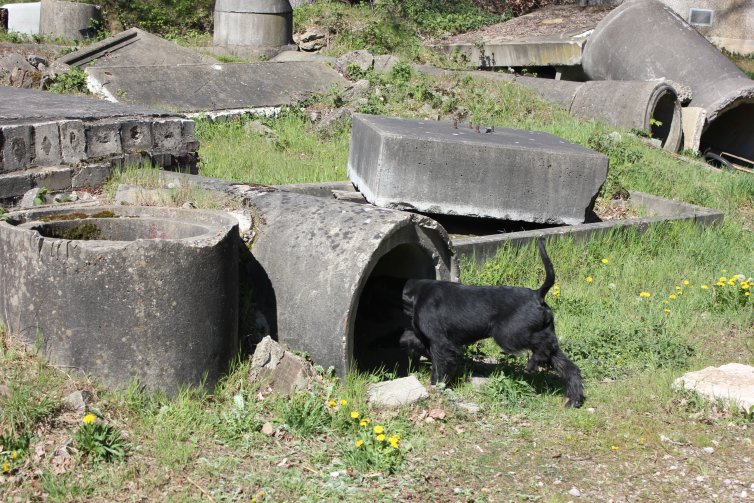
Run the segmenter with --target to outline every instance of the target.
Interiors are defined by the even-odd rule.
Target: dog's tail
[[[538,291],[540,299],[544,300],[545,296],[555,283],[555,274],[553,266],[547,254],[545,247],[545,240],[543,236],[540,236],[537,241],[537,244],[542,261],[545,268],[546,274],[544,282]]]

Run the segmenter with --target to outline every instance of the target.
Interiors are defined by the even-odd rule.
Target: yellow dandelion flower
[[[747,297],[751,296],[750,295],[750,292],[748,291],[747,291],[743,294]]]
[[[726,285],[722,282],[719,282],[715,284],[719,287],[725,286]]]
[[[396,435],[394,435],[390,437],[389,436],[388,440],[391,446],[395,449],[399,448],[399,443],[400,437]]]
[[[728,279],[724,276],[721,276],[718,281],[721,282],[726,282],[727,280]]]
[[[591,276],[587,276],[586,278],[586,282],[591,283],[593,282],[593,277]]]
[[[602,260],[601,258],[601,263],[606,264],[610,263],[608,258],[603,258]]]
[[[677,286],[675,287],[676,291],[680,291],[683,289],[679,286]]]
[[[666,308],[665,310],[664,308],[664,312],[666,313],[670,313],[672,312],[671,310]]]
[[[567,441],[568,440],[572,440],[573,438],[573,436],[569,434],[569,435],[566,436]]]
[[[384,431],[384,427],[381,425],[376,425],[374,428],[374,433],[379,434],[383,433]]]
[[[674,294],[670,294],[672,295],[669,295],[669,299],[674,300],[678,297]]]
[[[612,445],[611,448],[613,451],[618,451],[619,449],[619,447],[615,445]]]
[[[94,414],[90,413],[86,415],[85,415],[83,419],[83,423],[86,424],[91,424],[95,422],[96,418],[96,417]]]
[[[700,286],[700,288],[705,290],[709,289],[709,286],[705,284],[704,284]]]
[[[360,422],[360,426],[363,427],[367,426],[368,424],[369,423],[365,420],[363,418]]]
[[[356,419],[358,419],[360,417],[360,413],[357,411],[352,411],[350,414],[351,418]]]
[[[356,441],[356,445],[357,447],[361,447],[364,443],[364,441],[360,439]]]
[[[11,459],[13,459],[15,460],[18,456],[17,450],[16,452],[15,450],[11,452]]]
[[[643,291],[641,292],[640,292],[639,296],[645,298],[650,298],[651,296],[651,294],[649,292]]]
[[[339,401],[341,406],[346,406],[348,404],[347,400],[343,399]]]
[[[6,462],[2,465],[3,471],[4,472],[9,472],[10,470],[10,464]]]
[[[750,284],[748,282],[744,282],[740,284],[741,288],[741,289],[745,290],[749,290],[750,288]]]
[[[328,406],[331,407],[331,408],[336,406],[336,402],[333,400],[329,400],[328,402]]]
[[[377,441],[381,442],[385,441],[385,437],[386,438],[384,434],[379,434],[381,435],[377,435],[376,438]]]
[[[680,291],[678,293],[679,296],[683,295],[683,293],[684,292]]]

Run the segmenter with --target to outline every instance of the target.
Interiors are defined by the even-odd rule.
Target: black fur
[[[428,356],[432,362],[432,383],[445,382],[452,378],[463,351],[461,347],[491,336],[506,353],[514,354],[527,350],[532,351],[525,372],[532,372],[541,366],[551,366],[564,381],[568,407],[580,407],[584,400],[582,380],[579,369],[560,349],[555,333],[553,312],[543,299],[555,282],[555,273],[545,249],[544,238],[539,238],[538,247],[546,272],[545,281],[538,290],[520,287],[500,286],[482,287],[435,280],[407,279],[402,289],[402,309],[410,319],[412,329],[404,331],[400,338],[401,345],[412,354]]]

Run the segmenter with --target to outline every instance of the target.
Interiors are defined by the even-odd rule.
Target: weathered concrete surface
[[[288,0],[216,0],[214,14],[214,30],[213,41],[216,46],[235,46],[260,48],[265,47],[277,47],[292,44],[293,24],[293,13],[292,8]]]
[[[733,402],[746,411],[751,411],[754,406],[754,367],[736,363],[731,363],[717,367],[708,367],[699,371],[686,373],[674,382],[674,387],[694,391],[712,400],[718,399]]]
[[[699,152],[703,130],[706,123],[706,109],[699,107],[683,107],[682,112],[683,140],[683,147],[694,152]]]
[[[602,120],[618,127],[650,131],[653,137],[661,140],[664,149],[675,152],[680,149],[683,137],[681,107],[674,88],[666,81],[602,81],[576,82],[521,76],[505,73],[482,71],[460,72],[443,70],[425,65],[415,65],[415,69],[423,73],[440,76],[465,75],[490,80],[516,83],[532,90],[543,98],[564,108],[575,115],[586,118]]]
[[[414,375],[406,377],[369,385],[367,389],[367,401],[374,406],[381,406],[392,407],[411,404],[420,400],[428,398],[429,394],[426,389]]]
[[[0,318],[8,330],[28,344],[41,343],[41,352],[55,364],[93,374],[110,386],[123,387],[135,378],[149,388],[175,392],[180,386],[199,385],[206,372],[206,384],[210,389],[226,369],[237,349],[238,265],[239,240],[236,219],[222,213],[162,208],[68,206],[11,213],[9,222],[0,222]],[[46,217],[82,212],[90,217],[66,221],[42,221]],[[96,217],[102,211],[114,212],[119,218]]]
[[[690,9],[703,9],[713,11],[710,25],[699,23],[693,24],[694,28],[717,46],[722,47],[732,52],[743,54],[754,53],[754,4],[746,0],[660,0],[666,5],[670,7],[681,17],[691,24]]]
[[[452,123],[402,119],[354,114],[348,176],[370,203],[384,207],[415,210],[431,213],[473,216],[532,222],[562,224],[582,223],[593,206],[598,191],[606,179],[608,160],[605,156],[546,133],[520,130],[485,128],[479,132],[464,125],[454,128]]]
[[[88,45],[58,59],[57,62],[73,66],[166,66],[186,64],[195,64],[212,63],[214,59],[202,55],[195,51],[188,49],[138,28],[131,28],[94,44]]]
[[[109,100],[154,107],[159,109],[193,113],[223,110],[240,110],[264,107],[276,107],[293,104],[313,93],[326,93],[333,85],[345,86],[347,81],[326,65],[316,62],[292,62],[280,63],[264,62],[260,63],[236,63],[204,65],[87,68],[91,88]]]
[[[7,3],[0,6],[8,11],[8,31],[29,35],[34,35],[39,34],[41,9],[41,2],[35,2],[31,3]]]
[[[40,34],[55,37],[78,40],[94,37],[97,33],[96,27],[102,24],[101,7],[92,4],[53,0],[42,0],[40,16]]]
[[[302,358],[286,350],[270,337],[266,336],[257,346],[252,357],[248,378],[250,383],[259,385],[259,390],[263,393],[269,390],[281,394],[290,395],[307,388],[317,374],[312,365]]]
[[[336,58],[331,56],[326,56],[316,53],[292,50],[290,51],[281,51],[269,60],[272,62],[289,62],[312,61],[326,63],[333,65],[335,64]]]
[[[449,56],[460,53],[465,55],[472,64],[479,67],[538,66],[567,66],[578,65],[581,61],[582,49],[584,45],[585,39],[562,40],[545,38],[541,39],[532,38],[518,41],[502,40],[487,40],[482,44],[463,43],[447,44],[438,47]]]
[[[629,0],[610,13],[596,28],[584,50],[583,67],[589,78],[597,80],[648,80],[664,78],[689,86],[694,94],[689,106],[705,108],[708,122],[701,137],[700,150],[723,151],[749,159],[754,158],[754,82],[695,30],[669,8],[656,0]]]

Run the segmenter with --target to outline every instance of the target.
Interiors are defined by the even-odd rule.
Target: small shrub
[[[262,425],[259,415],[259,410],[252,401],[248,400],[248,396],[242,390],[233,396],[230,410],[225,410],[220,413],[216,427],[219,434],[226,439],[235,441],[248,438],[249,434],[259,430]]]
[[[362,418],[357,411],[351,411],[350,416],[356,435],[342,448],[342,457],[346,465],[361,472],[366,472],[374,470],[379,470],[389,474],[394,472],[402,465],[404,458],[404,454],[401,444],[401,435],[396,432],[390,432],[382,425],[378,424],[374,425],[368,418]]]
[[[96,463],[104,461],[108,462],[125,459],[126,453],[126,446],[119,431],[112,426],[98,420],[96,416],[90,413],[83,418],[83,423],[73,435],[76,446],[80,453],[86,458]]]
[[[321,398],[315,393],[304,391],[293,396],[288,400],[284,402],[280,414],[283,421],[291,431],[295,432],[303,436],[308,436],[322,433],[331,425],[331,418]]]
[[[520,405],[537,394],[532,385],[523,380],[507,376],[502,372],[499,373],[493,374],[483,388],[481,393],[491,402],[512,406]]]
[[[63,94],[89,94],[87,86],[87,75],[85,71],[78,67],[72,67],[66,72],[57,74],[47,86],[47,90],[54,93]]]

